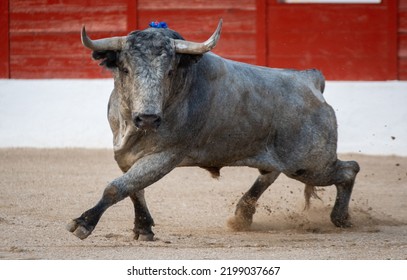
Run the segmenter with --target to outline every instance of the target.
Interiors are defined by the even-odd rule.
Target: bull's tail
[[[308,210],[310,207],[310,198],[318,199],[321,200],[321,199],[316,192],[316,190],[315,186],[310,185],[306,184],[304,190],[305,204],[305,206],[304,210]]]

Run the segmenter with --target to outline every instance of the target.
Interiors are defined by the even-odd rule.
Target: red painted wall
[[[166,21],[172,29],[179,31],[187,40],[205,41],[215,29],[219,18],[225,19],[221,40],[214,52],[224,57],[250,63],[275,67],[298,68],[320,68],[329,80],[389,80],[400,79],[407,80],[407,0],[384,0],[379,5],[293,4],[283,4],[276,0],[226,0],[220,1],[198,0],[115,0],[10,0],[0,2],[0,61],[0,78],[91,78],[110,77],[109,73],[105,71],[90,59],[90,52],[81,45],[79,33],[82,25],[86,25],[91,38],[124,35],[132,30],[145,28],[151,20]]]

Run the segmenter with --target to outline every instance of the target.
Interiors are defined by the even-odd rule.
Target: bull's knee
[[[128,196],[127,190],[119,185],[109,184],[105,189],[103,193],[102,200],[107,204],[112,205],[122,200]]]
[[[353,183],[357,174],[360,170],[360,168],[359,164],[355,161],[338,161],[337,169],[336,174],[336,180],[335,184],[339,184],[346,185],[352,184],[353,186]]]

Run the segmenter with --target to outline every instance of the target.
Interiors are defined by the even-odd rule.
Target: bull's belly
[[[266,149],[262,151],[257,151],[257,153],[251,152],[252,153],[247,152],[246,154],[241,151],[237,153],[230,151],[225,150],[223,151],[213,151],[209,152],[207,151],[197,150],[193,151],[187,155],[179,165],[180,166],[192,166],[220,168],[228,166],[246,166],[263,170],[271,171],[275,170],[282,171],[284,168],[284,166],[278,159],[271,150]]]
[[[188,154],[178,166],[196,166],[208,169],[217,169],[228,166],[247,166],[268,172],[275,171],[281,172],[290,177],[305,183],[318,186],[328,185],[330,179],[332,170],[337,160],[335,146],[326,145],[323,150],[318,147],[311,148],[307,147],[306,152],[299,150],[290,150],[283,154],[283,155],[276,151],[276,147],[271,146],[254,152],[247,150],[245,154],[242,151],[236,152],[232,150],[195,150]]]

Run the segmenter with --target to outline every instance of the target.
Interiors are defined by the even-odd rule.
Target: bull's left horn
[[[82,44],[86,47],[94,51],[118,50],[122,49],[127,37],[126,36],[118,37],[113,37],[95,40],[91,40],[88,36],[86,32],[85,26],[82,27],[81,36]]]
[[[222,19],[220,19],[216,30],[210,38],[206,41],[202,43],[199,43],[181,40],[176,39],[174,40],[176,52],[178,53],[189,54],[202,54],[207,52],[213,49],[216,45],[220,37],[222,26]]]

